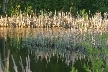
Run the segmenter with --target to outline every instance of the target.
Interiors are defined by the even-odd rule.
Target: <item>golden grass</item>
[[[67,13],[61,12],[55,12],[54,16],[53,14],[52,16],[52,12],[45,13],[41,11],[42,12],[41,14],[37,16],[35,14],[32,18],[31,15],[27,15],[29,14],[25,15],[21,14],[19,16],[15,15],[11,16],[12,17],[7,17],[7,16],[3,18],[1,15],[0,22],[0,27],[7,27],[11,28],[9,27],[18,28],[45,28],[56,27],[69,28],[78,29],[81,33],[84,32],[88,32],[86,31],[90,32],[92,31],[101,32],[105,32],[107,30],[108,24],[108,19],[106,18],[107,14],[103,14],[106,15],[103,17],[105,17],[102,21],[101,13],[96,13],[92,18],[88,18],[88,16],[82,17],[79,15],[78,14],[77,18],[74,18],[70,12],[65,12]]]

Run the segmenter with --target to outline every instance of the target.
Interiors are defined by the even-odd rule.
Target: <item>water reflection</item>
[[[13,62],[11,56],[12,54],[18,68],[18,72],[21,72],[22,70],[22,69],[19,62],[21,56],[23,63],[24,67],[26,67],[27,63],[26,60],[26,56],[27,58],[29,54],[30,56],[30,68],[32,72],[65,72],[69,72],[71,70],[71,66],[80,58],[82,59],[85,57],[79,52],[75,51],[74,46],[72,50],[71,48],[73,47],[71,46],[80,41],[75,41],[71,40],[74,39],[74,36],[71,36],[74,34],[72,30],[68,29],[60,28],[0,28],[0,39],[1,37],[0,43],[1,53],[2,57],[7,57],[7,53],[9,49],[10,50],[10,54],[9,65],[9,70],[10,72],[14,72],[13,66]],[[3,38],[4,40],[5,45],[4,45],[3,44]],[[3,54],[2,52],[4,48],[5,49],[4,52]],[[6,58],[2,58],[3,60]],[[4,47],[2,46],[5,46],[5,48]],[[2,55],[5,54],[4,56]],[[23,68],[25,69],[27,68]],[[79,36],[80,38],[80,35]]]

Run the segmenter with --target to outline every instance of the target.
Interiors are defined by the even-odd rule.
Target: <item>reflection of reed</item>
[[[80,59],[85,59],[83,54],[80,53],[67,50],[53,49],[49,50],[49,49],[42,48],[38,48],[35,50],[31,50],[31,53],[34,54],[35,53],[36,58],[35,56],[36,61],[40,59],[38,58],[41,57],[41,59],[46,58],[47,62],[50,62],[51,57],[53,56],[57,56],[57,60],[61,59],[64,60],[64,58],[66,63],[68,66],[70,62],[72,62],[72,66],[78,59],[82,60]]]
[[[26,56],[26,67],[24,67],[22,62],[22,58],[20,56],[20,61],[19,62],[22,69],[22,72],[32,72],[30,69],[30,59],[29,54],[27,58]],[[13,69],[14,67],[15,72],[18,72],[18,68],[13,57],[13,55],[11,55],[14,66]]]
[[[13,56],[11,55],[14,66],[14,68],[15,72],[18,72],[18,70],[14,60]]]
[[[99,35],[101,34],[96,32],[88,33],[90,32],[86,33],[82,33],[82,35],[78,29],[72,29],[56,28],[5,28],[3,29],[5,30],[1,31],[1,36],[4,36],[6,35],[6,38],[7,36],[7,34],[10,38],[14,38],[16,39],[15,41],[13,40],[12,39],[11,43],[16,49],[16,45],[18,48],[21,49],[18,47],[22,47],[21,46],[17,46],[19,45],[20,45],[20,44],[29,49],[43,48],[44,50],[44,48],[47,49],[45,48],[52,49],[57,49],[58,53],[60,50],[60,52],[65,50],[68,51],[73,52],[77,52],[88,55],[86,52],[87,50],[87,48],[82,46],[84,42],[88,42],[91,46],[94,45],[100,48],[102,44],[101,40],[99,40]],[[66,59],[71,58],[72,58],[72,57],[68,55],[69,56],[64,56],[69,58]],[[22,42],[20,42],[20,38],[22,38]],[[3,35],[3,31],[5,34],[5,35]],[[65,55],[63,54],[61,53],[61,55]],[[15,42],[17,44],[17,45],[16,44],[15,46]],[[69,53],[70,55],[72,54],[70,53]]]
[[[24,37],[22,38],[29,36],[31,34],[35,34],[37,30],[38,29],[34,29],[26,28],[28,29],[24,28],[2,28],[4,29],[0,28],[0,37],[5,37],[6,39],[7,36],[12,38],[17,37]]]
[[[47,59],[45,59],[45,57],[42,58],[42,56],[37,56],[36,59],[39,58],[39,59],[34,61],[34,58],[31,60],[31,58],[29,57],[29,55],[26,57],[26,61],[25,62],[26,62],[26,67],[22,59],[22,57],[20,56],[20,60],[19,60],[19,63],[21,67],[21,72],[34,72],[33,68],[32,68],[34,66],[34,68],[39,68],[40,67],[40,65],[43,67],[43,65],[45,70],[49,70],[50,68],[49,66],[51,66],[50,64],[52,64],[52,67],[54,67],[53,64],[52,64],[53,62],[55,63],[55,61],[57,66],[60,66],[60,65],[63,66],[62,68],[64,68],[64,67],[69,67],[69,66],[67,66],[64,61],[65,61],[65,59],[61,60],[62,59],[62,57],[60,58],[60,56],[59,55],[57,55],[57,52],[56,55],[51,57],[50,59],[49,56],[47,56]],[[13,68],[15,72],[18,72],[18,69],[20,69],[20,67],[17,67],[18,65],[15,61],[13,55],[11,55],[12,60],[14,65]],[[38,69],[35,69],[35,71],[43,71],[44,72],[44,70],[40,70],[40,69],[39,70]],[[44,62],[44,65],[43,64],[41,65],[41,63],[43,63]],[[66,66],[62,65],[65,64]],[[33,65],[32,67],[31,64]],[[39,66],[39,67],[36,66]],[[56,58],[57,57],[57,59]],[[33,60],[33,62],[32,61]],[[50,60],[52,60],[50,61]],[[62,64],[61,63],[62,62]],[[39,63],[39,65],[38,64]],[[34,63],[33,62],[34,62]],[[55,64],[54,64],[55,65]],[[61,69],[61,68],[60,68]]]

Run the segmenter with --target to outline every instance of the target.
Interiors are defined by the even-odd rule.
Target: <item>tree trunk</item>
[[[7,12],[7,6],[8,0],[3,0],[3,3],[2,12],[5,13]]]

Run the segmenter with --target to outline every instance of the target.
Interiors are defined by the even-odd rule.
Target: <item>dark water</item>
[[[39,50],[40,55],[35,54],[35,51],[36,53],[38,49],[39,49],[41,48],[33,49],[28,49],[22,46],[22,40],[27,38],[30,34],[32,37],[32,39],[35,35],[35,34],[39,33],[43,33],[44,30],[44,33],[50,30],[44,29],[1,29],[0,34],[1,38],[0,36],[0,49],[1,59],[4,60],[6,58],[8,50],[10,50],[9,63],[9,71],[11,72],[15,72],[13,67],[14,65],[12,59],[11,55],[12,57],[13,55],[14,60],[18,70],[18,72],[22,72],[22,70],[21,66],[19,62],[20,61],[20,57],[21,57],[24,68],[25,69],[27,65],[26,60],[29,55],[30,63],[30,68],[32,72],[70,72],[72,67],[72,63],[71,60],[68,65],[66,62],[66,58],[62,56],[59,55],[59,53],[55,53],[54,56],[50,51],[48,52],[43,53],[43,54],[47,54],[47,53],[50,55],[43,56],[41,54],[41,50]],[[84,72],[83,66],[82,63],[86,61],[83,60],[76,60],[74,64],[73,65],[76,69],[78,69],[79,72]],[[51,30],[55,35],[57,32],[58,31],[62,31],[65,29],[55,29]],[[5,64],[5,61],[2,61],[3,64]],[[47,56],[47,58],[45,57]]]

